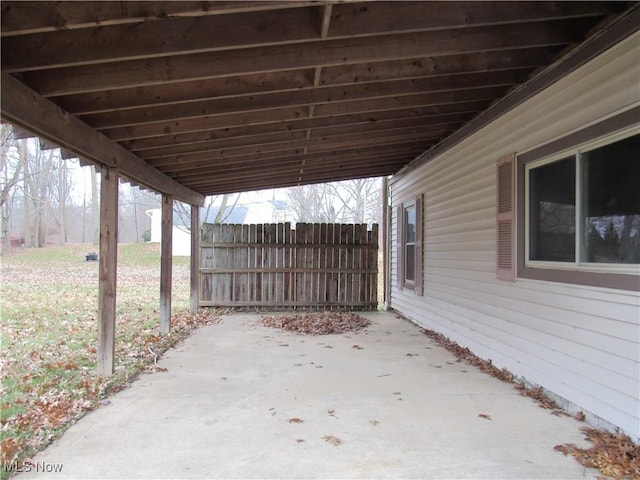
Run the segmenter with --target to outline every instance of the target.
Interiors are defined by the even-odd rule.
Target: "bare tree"
[[[341,213],[341,220],[346,222],[361,223],[374,223],[378,222],[380,218],[381,198],[380,192],[381,184],[380,180],[376,178],[364,178],[332,183],[328,185],[329,190],[334,197],[338,200],[339,209]]]
[[[71,197],[70,197],[73,186],[68,170],[68,162],[73,162],[73,160],[66,160],[54,154],[54,160],[51,172],[55,172],[57,176],[57,182],[52,181],[50,187],[50,201],[52,207],[56,206],[58,208],[52,208],[53,218],[59,230],[59,244],[64,245],[68,240],[68,210],[71,205],[70,203]]]
[[[296,221],[300,222],[321,223],[347,222],[352,223],[374,223],[379,221],[380,215],[380,180],[375,178],[366,178],[323,184],[311,185],[289,188],[287,192],[288,206],[292,211]]]
[[[1,233],[4,246],[7,246],[10,240],[9,229],[12,209],[10,207],[20,179],[23,166],[23,162],[15,141],[13,133],[13,128],[9,125],[3,125],[0,125],[0,210],[2,230]]]
[[[32,143],[30,147],[25,148],[26,153],[23,166],[24,172],[23,181],[24,187],[25,227],[25,246],[45,247],[48,232],[47,225],[48,208],[51,202],[51,196],[53,172],[55,168],[55,152],[51,150],[42,150]],[[33,208],[33,220],[31,216],[31,208]]]
[[[331,223],[338,222],[340,217],[340,211],[336,209],[333,196],[327,184],[315,184],[289,188],[287,192],[288,204],[288,208],[292,210],[295,221],[299,222],[320,223]]]

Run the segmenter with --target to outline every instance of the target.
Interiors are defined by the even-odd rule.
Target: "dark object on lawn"
[[[94,252],[87,253],[85,257],[87,262],[92,261],[98,261],[98,253]]]

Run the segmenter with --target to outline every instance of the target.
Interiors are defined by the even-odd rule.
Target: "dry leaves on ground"
[[[567,415],[567,413],[562,410],[557,403],[550,398],[546,395],[541,387],[529,388],[522,383],[518,383],[514,388],[519,391],[520,395],[527,396],[535,400],[538,405],[546,409],[551,410],[553,414],[558,415]]]
[[[328,311],[326,312],[315,312],[295,314],[270,316],[261,318],[258,323],[264,326],[272,328],[276,328],[301,334],[317,335],[338,334],[349,332],[359,331],[369,325],[370,321],[356,314],[349,312],[338,312]]]
[[[342,441],[338,438],[332,435],[325,435],[323,438],[326,442],[331,444],[335,446],[342,444]]]
[[[640,446],[635,444],[628,436],[621,434],[615,435],[609,432],[590,427],[584,427],[580,429],[586,434],[586,439],[594,443],[593,447],[583,449],[573,444],[558,445],[553,447],[566,455],[570,454],[579,462],[586,467],[597,468],[605,475],[617,479],[640,479]],[[458,359],[475,366],[482,371],[508,383],[514,383],[515,379],[514,375],[506,369],[499,369],[493,365],[490,360],[485,360],[478,357],[467,348],[459,345],[441,334],[424,329],[424,333],[438,344],[454,354]],[[545,394],[542,388],[528,388],[524,383],[518,383],[515,387],[521,395],[533,398],[539,406],[550,410],[557,415],[568,415],[551,399]],[[584,412],[579,412],[576,416],[577,420],[584,421]]]
[[[555,449],[567,455],[571,455],[585,467],[600,469],[604,475],[617,479],[640,479],[640,445],[636,445],[629,436],[621,434],[615,434],[590,427],[582,427],[581,429],[585,434],[587,440],[591,441],[594,445],[589,448],[581,448],[573,444],[555,445]]]

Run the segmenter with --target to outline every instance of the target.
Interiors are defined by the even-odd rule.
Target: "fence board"
[[[373,309],[377,307],[377,288],[378,226],[374,224],[369,231],[366,224],[314,224],[298,223],[293,230],[290,223],[251,225],[205,224],[202,229],[201,248],[201,306],[262,307],[280,309]]]

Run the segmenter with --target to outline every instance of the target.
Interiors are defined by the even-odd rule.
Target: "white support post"
[[[162,199],[161,238],[161,261],[160,284],[160,327],[161,333],[166,334],[170,333],[171,323],[171,298],[172,276],[172,241],[173,219],[173,199],[171,195],[163,194]]]
[[[117,281],[118,193],[118,180],[119,174],[117,169],[105,167],[101,169],[100,235],[99,272],[99,313],[97,375],[110,376],[114,371],[116,293]]]
[[[199,304],[199,281],[200,247],[200,230],[199,207],[196,205],[191,205],[191,246],[190,269],[190,310],[192,314],[196,314],[198,312]]]

